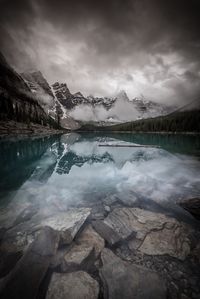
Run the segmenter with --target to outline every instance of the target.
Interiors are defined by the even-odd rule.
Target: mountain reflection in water
[[[5,207],[10,203],[20,203],[30,201],[38,204],[42,207],[56,207],[56,209],[62,209],[72,205],[79,205],[86,201],[93,201],[109,196],[117,196],[127,203],[136,199],[152,200],[158,203],[166,201],[172,202],[178,199],[189,196],[196,196],[200,194],[200,163],[199,159],[200,145],[199,136],[194,136],[172,135],[172,136],[140,134],[114,134],[109,136],[90,134],[66,134],[61,136],[57,135],[43,138],[29,138],[18,140],[0,140],[0,174],[1,178],[0,189],[1,206]],[[121,148],[109,147],[98,147],[99,142],[118,141],[158,145],[162,148],[141,148],[125,147]]]

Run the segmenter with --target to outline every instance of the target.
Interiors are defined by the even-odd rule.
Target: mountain
[[[57,123],[51,118],[47,114],[39,103],[36,97],[35,97],[27,83],[24,80],[7,62],[3,55],[0,53],[0,119],[1,123],[0,130],[3,132],[9,130],[8,125],[9,122],[22,123],[26,125],[25,127],[29,128],[33,127],[32,124],[36,124],[50,128],[57,128]],[[15,123],[15,130],[17,130],[17,127]],[[6,129],[4,125],[7,122]]]
[[[166,115],[171,112],[176,108],[174,107],[170,107],[163,104],[158,103],[148,100],[142,95],[139,96],[134,98],[129,99],[129,98],[124,90],[121,90],[116,97],[118,101],[122,101],[125,103],[132,103],[133,106],[137,112],[137,119],[141,119],[158,116],[161,115]]]
[[[155,117],[155,118],[140,119],[135,121],[118,124],[107,126],[97,126],[93,124],[83,124],[79,131],[94,131],[103,132],[135,132],[133,133],[140,132],[138,133],[145,132],[161,132],[168,133],[166,132],[172,133],[170,132],[177,133],[183,133],[187,132],[192,133],[200,133],[200,121],[199,123],[200,115],[200,109],[191,109],[193,110],[176,111],[167,115]]]
[[[200,110],[200,97],[198,98],[197,98],[193,100],[187,104],[184,105],[175,110],[175,112],[182,112],[187,111]]]
[[[55,95],[57,99],[66,109],[71,110],[78,105],[82,104],[89,105],[90,105],[94,107],[100,105],[101,105],[106,109],[110,109],[115,100],[114,98],[102,97],[95,97],[91,95],[87,97],[84,97],[81,92],[77,92],[73,94],[70,91],[66,83],[61,83],[57,82],[52,85],[52,87],[55,93]]]
[[[56,100],[61,104],[64,110],[67,110],[67,113],[73,117],[78,121],[93,121],[101,123],[115,123],[122,122],[126,121],[126,113],[133,120],[146,118],[153,117],[161,115],[165,115],[173,111],[176,108],[171,107],[148,100],[142,95],[141,96],[130,99],[125,91],[121,90],[116,96],[112,97],[96,97],[92,95],[85,97],[80,91],[73,94],[70,91],[66,83],[61,83],[57,82],[52,85]],[[87,115],[82,115],[81,119],[77,118],[76,111],[80,108],[78,115],[80,115],[81,109],[84,112],[85,107],[90,110],[90,119],[87,119]],[[122,115],[122,109],[124,115]]]
[[[85,96],[79,91],[75,93],[71,93],[66,83],[55,82],[50,88],[50,86],[40,71],[35,72],[23,73],[21,74],[32,93],[34,93],[40,104],[44,109],[46,113],[50,115],[55,121],[59,122],[62,127],[69,129],[77,129],[80,125],[80,121],[89,122],[96,122],[99,126],[110,124],[110,125],[126,121],[127,119],[133,120],[165,115],[174,110],[174,108],[170,107],[147,100],[143,95],[130,99],[125,91],[121,90],[118,94],[112,97],[96,97],[92,95]],[[85,109],[89,110],[90,117],[85,113]]]
[[[64,129],[77,129],[80,125],[69,116],[68,111],[69,107],[65,106],[65,108],[62,103],[66,102],[65,100],[70,94],[66,84],[54,84],[52,88],[51,87],[40,71],[36,71],[32,72],[27,72],[21,73],[21,76],[28,87],[30,91],[36,99],[37,101],[44,110],[46,114]]]
[[[31,91],[36,97],[38,101],[45,111],[47,114],[49,110],[53,108],[55,102],[54,101],[54,96],[50,86],[47,81],[44,77],[42,73],[39,71],[33,71],[35,72],[31,72],[21,73],[21,75],[24,80],[29,87]]]
[[[91,95],[85,96],[79,91],[72,94],[66,83],[55,82],[51,87],[40,71],[17,73],[6,61],[2,54],[0,54],[0,92],[1,96],[0,109],[0,120],[12,120],[26,124],[35,123],[48,126],[60,126],[67,129],[74,130],[80,128],[81,122],[93,122],[101,126],[111,125],[124,122],[128,120],[134,120],[147,118],[162,115],[166,115],[175,108],[166,106],[146,99],[143,95],[130,99],[125,91],[121,90],[118,94],[112,97],[99,97]]]

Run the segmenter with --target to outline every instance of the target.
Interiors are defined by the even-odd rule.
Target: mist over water
[[[99,144],[128,142],[119,140],[119,136],[104,136],[67,134],[62,136],[51,137],[41,140],[24,140],[13,144],[13,153],[9,155],[10,161],[2,162],[1,173],[1,203],[2,209],[10,205],[16,209],[29,202],[39,205],[42,212],[46,214],[64,210],[72,206],[87,206],[93,201],[102,200],[107,197],[117,197],[127,204],[139,200],[153,201],[160,204],[167,202],[172,203],[181,198],[200,195],[200,162],[198,154],[199,148],[199,142],[193,138],[191,144],[190,139],[184,147],[181,143],[178,151],[176,135],[170,145],[175,151],[168,151],[164,148],[146,147],[100,147]],[[145,145],[145,136],[125,136],[121,137],[132,142],[139,140]],[[191,155],[191,151],[182,155],[182,148],[186,149],[189,143],[197,155]],[[15,165],[16,177],[13,173],[12,157],[17,157],[21,162]],[[1,146],[1,151],[7,149],[5,141]],[[146,144],[150,143],[149,136],[146,136]],[[157,146],[162,138],[157,136]],[[152,143],[156,140],[154,136]]]

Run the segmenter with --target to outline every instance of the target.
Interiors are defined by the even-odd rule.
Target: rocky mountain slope
[[[25,72],[20,75],[15,72],[7,63],[1,54],[0,61],[0,90],[2,99],[1,102],[1,119],[17,120],[17,122],[28,123],[32,122],[44,125],[56,123],[57,125],[67,129],[78,129],[80,126],[80,122],[94,122],[99,125],[103,126],[109,124],[113,124],[133,120],[165,115],[172,111],[174,107],[169,107],[146,99],[143,95],[133,98],[129,98],[124,90],[121,91],[116,95],[112,97],[96,97],[91,95],[86,97],[81,92],[71,93],[66,83],[55,82],[51,87],[43,75],[40,71],[29,72]]]
[[[39,103],[37,99],[32,92],[30,88],[20,75],[12,68],[9,65],[2,54],[0,54],[0,117],[1,127],[3,122],[15,121],[17,123],[23,123],[27,125],[27,127],[31,127],[31,124],[37,124],[51,128],[57,128],[57,123],[51,118],[47,114]]]
[[[54,96],[52,92],[51,88],[46,80],[40,71],[34,71],[36,72],[32,72],[22,73],[21,75],[26,83],[29,87],[31,91],[36,97],[47,114],[50,108],[52,109],[54,106]]]
[[[127,95],[125,91],[121,90],[116,96],[112,97],[95,97],[91,95],[86,97],[79,92],[72,94],[66,84],[57,82],[52,85],[55,92],[55,95],[58,101],[62,104],[65,109],[72,111],[81,105],[89,107],[91,107],[91,109],[100,108],[104,109],[110,112],[105,112],[106,116],[106,119],[100,116],[98,120],[100,122],[104,121],[107,122],[122,122],[123,120],[120,115],[120,106],[127,107],[127,111],[131,107],[134,112],[133,120],[143,118],[154,117],[160,115],[165,115],[173,111],[175,107],[168,107],[168,106],[151,101],[147,100],[143,95],[130,99]]]

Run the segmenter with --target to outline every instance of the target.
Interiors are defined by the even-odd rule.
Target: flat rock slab
[[[99,286],[97,281],[93,279],[90,275],[85,272],[81,271],[76,271],[78,272],[66,273],[65,274],[59,273],[53,273],[48,289],[46,297],[46,299],[96,299],[98,298],[99,290]]]
[[[14,268],[5,278],[1,279],[0,284],[0,298],[5,299],[32,299],[36,297],[40,284],[46,273],[52,258],[55,254],[58,246],[59,241],[59,237],[57,233],[50,228],[46,227],[40,233],[36,239],[29,247],[23,257],[19,260]]]
[[[166,288],[163,282],[158,275],[154,272],[146,269],[123,261],[118,257],[110,250],[105,248],[102,252],[101,258],[103,265],[102,269],[100,271],[100,275],[103,282],[104,290],[104,298],[107,299],[157,299],[166,299]]]
[[[67,244],[71,243],[76,234],[79,230],[91,212],[89,208],[73,208],[75,209],[70,209],[65,212],[59,212],[43,219],[41,216],[35,217],[29,221],[20,224],[7,231],[3,236],[3,239],[1,245],[1,250],[4,251],[9,252],[24,251],[30,243],[31,244],[38,234],[43,227],[47,226],[51,228],[60,233],[60,244]]]
[[[65,267],[62,269],[66,268],[65,269],[75,266],[73,267],[80,267],[84,262],[87,259],[91,257],[92,257],[94,250],[93,246],[75,245],[73,246],[72,246],[71,250],[65,254],[64,259],[65,263]]]
[[[91,209],[89,208],[77,208],[79,209],[73,208],[75,209],[69,209],[68,211],[64,212],[57,213],[54,215],[50,217],[43,220],[40,225],[42,226],[46,226],[50,227],[59,232],[60,236],[60,240],[62,244],[70,244],[81,227],[84,223],[87,218],[90,214]]]
[[[33,215],[35,211],[35,209],[31,203],[26,200],[22,200],[20,197],[20,200],[13,200],[5,209],[1,209],[0,214],[0,228],[3,227],[7,229],[13,226],[16,221],[18,221],[18,223],[21,216],[22,218],[25,216],[25,212],[23,211],[29,211],[29,216],[33,207]]]
[[[115,208],[103,222],[113,230],[123,240],[129,239],[128,243],[130,249],[136,249],[148,255],[162,255],[166,254],[183,260],[190,252],[191,243],[188,236],[193,232],[192,227],[184,223],[160,213],[155,213],[150,211],[137,208]]]

